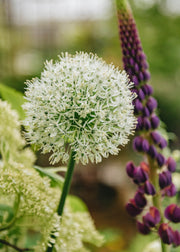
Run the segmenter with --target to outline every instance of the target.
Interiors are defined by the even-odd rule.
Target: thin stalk
[[[162,252],[169,252],[169,246],[163,243],[161,239],[161,244]]]
[[[69,191],[72,179],[73,172],[74,170],[75,162],[74,155],[75,157],[75,152],[73,151],[71,151],[70,157],[67,169],[67,174],[66,172],[65,180],[63,186],[62,192],[58,207],[57,212],[59,216],[62,216],[66,199],[67,196]],[[54,244],[50,244],[52,245],[47,248],[46,252],[52,252],[53,250]],[[55,241],[56,237],[52,235],[52,237]]]

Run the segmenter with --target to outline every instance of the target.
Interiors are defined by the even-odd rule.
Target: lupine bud
[[[142,86],[142,89],[146,96],[147,94],[148,96],[152,94],[153,93],[153,89],[152,86],[151,86],[147,84],[146,84]]]
[[[134,180],[133,180],[136,184],[140,184],[145,182],[148,178],[148,173],[141,168],[142,167],[137,167],[134,174]]]
[[[151,114],[152,112],[156,107],[157,109],[157,102],[155,98],[151,97],[150,97],[147,102],[146,106],[147,106],[150,112]]]
[[[168,170],[171,172],[175,172],[176,168],[176,164],[175,160],[171,157],[169,157],[166,162]]]
[[[140,100],[138,99],[137,98],[134,102],[134,106],[136,113],[137,113],[143,110],[143,106]]]
[[[132,163],[131,161],[127,163],[126,167],[126,171],[129,177],[133,178],[134,177],[134,173],[136,168],[134,164],[133,165],[133,161]]]
[[[180,235],[179,231],[175,230],[177,231],[174,231],[174,241],[173,242],[175,246],[179,246],[180,244]]]
[[[145,99],[145,95],[142,89],[139,89],[138,93],[138,97],[141,101]]]
[[[160,140],[161,140],[161,136],[158,132],[154,131],[155,132],[151,132],[151,137],[153,141],[155,144],[159,144]]]
[[[151,76],[149,72],[150,71],[145,71],[143,72],[144,78],[144,80],[148,81],[148,79],[149,81]]]
[[[129,215],[132,215],[130,216],[134,217],[138,215],[142,212],[142,209],[138,208],[135,203],[134,199],[132,199],[129,201],[131,202],[126,205],[126,209]]]
[[[138,122],[137,123],[136,130],[142,130],[143,128],[143,120],[141,116],[139,116],[137,120]]]
[[[152,115],[151,118],[151,124],[153,129],[156,129],[159,125],[160,121],[158,116],[154,115]]]
[[[159,152],[156,158],[157,162],[159,166],[160,167],[161,167],[165,164],[165,160],[164,156],[160,153]]]
[[[154,145],[150,145],[148,152],[148,154],[149,154],[151,158],[156,158],[158,154],[156,149]]]
[[[146,107],[144,107],[143,110],[143,116],[148,117],[150,116],[150,112],[148,108]]]
[[[147,204],[147,200],[146,199],[142,193],[138,191],[135,196],[134,198],[135,202],[135,204],[138,206],[136,207],[142,208]]]
[[[162,149],[166,147],[167,147],[167,142],[162,136],[161,139],[159,143],[159,147]]]
[[[150,228],[143,223],[142,223],[138,221],[137,222],[137,227],[140,233],[145,235],[150,233]]]
[[[147,180],[144,185],[144,190],[147,195],[155,195],[156,193],[155,187]]]
[[[150,118],[145,117],[143,120],[143,128],[147,130],[149,130],[151,127],[151,123],[149,119]]]
[[[134,75],[132,78],[132,81],[136,87],[137,86],[139,85],[139,81],[137,77],[137,76]]]
[[[143,139],[142,142],[142,151],[144,152],[148,152],[149,148],[149,143],[147,139]]]
[[[171,221],[175,223],[179,223],[180,221],[180,209],[176,204],[172,204],[170,205],[166,208],[164,213],[166,218]]]
[[[143,221],[146,226],[151,227],[155,227],[155,225],[159,223],[161,218],[160,215],[159,211],[158,209],[154,207],[150,207],[150,211],[144,216],[143,217]]]
[[[169,171],[165,171],[159,174],[159,185],[161,189],[162,189],[168,186],[172,183],[172,177],[170,172]]]
[[[171,227],[169,226],[167,225],[169,224],[164,223],[163,222],[160,226],[158,231],[159,235],[164,243],[166,244],[170,244],[173,243],[174,239],[174,233]]]
[[[133,149],[136,151],[142,151],[142,142],[143,138],[140,136],[138,136],[134,138],[133,143]]]
[[[177,190],[174,184],[172,182],[168,187],[164,188],[164,194],[162,195],[165,195],[169,197],[172,197],[176,195],[177,191]]]

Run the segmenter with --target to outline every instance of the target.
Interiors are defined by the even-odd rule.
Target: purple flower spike
[[[180,244],[180,235],[179,231],[175,230],[177,231],[174,231],[174,241],[173,242],[175,246],[179,246]]]
[[[158,128],[160,121],[158,117],[159,116],[153,115],[151,117],[151,124],[153,129],[154,129]]]
[[[167,223],[162,223],[159,228],[158,232],[160,237],[165,244],[172,244],[174,240],[174,233],[171,227],[169,227]]]
[[[151,132],[151,137],[153,141],[155,144],[159,144],[162,137],[161,136],[158,132],[154,131],[155,132]]]
[[[177,190],[174,184],[172,182],[169,186],[164,189],[164,193],[161,195],[167,195],[165,196],[171,197],[175,196],[177,192]]]
[[[140,208],[144,208],[147,203],[147,200],[146,199],[142,193],[138,191],[135,196],[134,198],[135,202],[135,204],[138,205],[136,206]]]
[[[148,213],[143,217],[143,221],[146,226],[151,227],[155,227],[157,223],[158,224],[159,223],[161,219],[160,214],[158,209],[154,207],[150,207],[150,209],[149,213]]]
[[[163,189],[168,186],[172,183],[172,177],[170,172],[169,171],[165,171],[159,174],[159,185],[161,189]]]
[[[143,140],[141,136],[138,136],[134,138],[133,143],[133,149],[136,151],[142,151],[142,140]]]
[[[156,158],[158,154],[156,149],[154,145],[150,145],[148,153],[152,159]]]
[[[157,103],[156,99],[155,99],[152,97],[150,97],[147,102],[146,106],[147,106],[151,114],[152,112],[156,107],[157,109]]]
[[[166,218],[171,221],[175,223],[179,223],[180,221],[180,209],[176,204],[172,204],[170,205],[166,208],[164,213]]]
[[[167,147],[167,141],[162,137],[160,141],[159,146],[161,149],[165,149],[163,148]]]
[[[140,184],[145,182],[148,178],[148,173],[141,168],[142,167],[137,167],[134,174],[134,180],[133,180],[136,184]]]
[[[175,172],[176,168],[176,164],[175,160],[171,157],[170,156],[167,160],[166,165],[167,163],[167,167],[170,172]]]
[[[151,122],[150,121],[146,116],[143,120],[143,127],[145,130],[149,130],[151,127]]]
[[[164,156],[160,153],[159,152],[156,158],[157,162],[159,166],[160,167],[161,167],[165,164],[165,160]]]
[[[126,209],[129,215],[133,217],[137,216],[138,215],[142,212],[142,209],[138,208],[135,203],[134,199],[132,199],[129,201],[131,202],[126,205]]]
[[[149,144],[148,140],[144,139],[142,141],[142,151],[144,152],[148,152],[149,148]]]
[[[144,190],[147,195],[155,195],[156,193],[155,187],[147,180],[144,185]]]
[[[143,223],[140,223],[138,220],[137,223],[137,227],[140,233],[146,235],[150,233],[150,228]]]
[[[133,161],[132,163],[131,161],[127,163],[126,167],[126,171],[129,177],[134,178],[135,168],[136,170],[135,164],[134,166]]]

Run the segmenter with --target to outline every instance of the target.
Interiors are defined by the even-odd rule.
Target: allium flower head
[[[94,55],[81,52],[72,56],[67,53],[61,55],[55,64],[52,60],[46,63],[40,79],[36,78],[27,82],[26,101],[24,108],[28,116],[25,123],[28,129],[27,136],[31,143],[35,143],[42,149],[43,153],[52,152],[50,160],[53,164],[61,160],[64,162],[68,161],[70,147],[75,153],[75,161],[80,161],[84,164],[88,163],[89,158],[93,162],[100,162],[102,157],[108,157],[109,154],[117,154],[119,150],[119,145],[125,145],[128,141],[128,135],[132,134],[136,124],[136,120],[133,114],[133,108],[132,101],[136,95],[131,93],[130,89],[133,85],[129,80],[125,72],[121,72],[113,66],[107,64],[101,59]]]

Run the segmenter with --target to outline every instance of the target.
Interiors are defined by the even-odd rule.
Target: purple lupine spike
[[[150,229],[148,226],[143,223],[142,223],[138,221],[137,222],[137,227],[140,233],[145,235],[149,234],[151,230]]]
[[[175,160],[171,157],[169,157],[166,162],[167,167],[170,172],[175,172],[176,168],[176,164]]]
[[[159,228],[158,231],[160,237],[165,244],[172,244],[174,241],[174,232],[170,226],[166,223],[162,223]]]
[[[180,221],[180,206],[179,208],[176,204],[172,204],[170,205],[166,208],[164,213],[166,218],[171,221],[175,223],[179,223]]]

